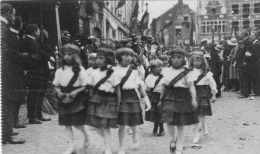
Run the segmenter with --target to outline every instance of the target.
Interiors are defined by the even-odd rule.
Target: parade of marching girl
[[[8,154],[134,154],[258,154],[260,150],[259,118],[260,74],[260,0],[156,0],[152,1],[144,0],[117,0],[39,1],[12,1],[2,0],[1,5],[1,101],[1,153]]]

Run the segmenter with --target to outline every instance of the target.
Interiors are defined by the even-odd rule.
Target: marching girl
[[[202,122],[202,130],[205,136],[206,135],[208,134],[208,128],[207,128],[205,116],[212,116],[212,112],[210,102],[211,96],[212,94],[212,100],[213,104],[216,100],[217,87],[216,89],[216,83],[213,77],[213,73],[209,71],[207,63],[204,57],[202,52],[193,52],[193,54],[190,59],[190,68],[194,69],[190,72],[192,76],[193,76],[195,81],[194,84],[196,88],[197,103],[198,103],[197,113],[199,117],[200,122]],[[200,138],[200,132],[199,123],[195,125],[195,137],[193,141],[193,143],[198,143]]]
[[[183,149],[184,133],[184,126],[188,125],[192,125],[198,123],[198,117],[195,111],[196,106],[197,108],[196,96],[196,92],[192,79],[190,82],[189,69],[185,68],[186,63],[185,58],[185,51],[181,49],[175,48],[170,53],[170,67],[167,74],[164,74],[164,80],[161,92],[160,101],[158,106],[161,106],[162,114],[162,122],[167,124],[169,132],[172,138],[170,145],[170,152],[176,152],[176,154],[181,154]],[[179,132],[175,133],[175,126],[177,126],[177,131]],[[176,133],[178,138],[176,140]]]
[[[86,71],[86,72],[89,78],[91,76],[92,72],[98,68],[96,61],[97,57],[97,53],[91,53],[88,58],[89,63],[89,67]]]
[[[82,133],[85,138],[83,144],[86,149],[90,144],[88,135],[84,128],[85,113],[84,106],[84,91],[87,84],[87,76],[84,69],[81,64],[81,61],[79,57],[80,49],[76,45],[72,44],[66,44],[62,49],[62,68],[57,69],[53,83],[55,91],[57,92],[59,102],[58,103],[59,125],[64,125],[66,133],[68,138],[69,146],[67,150],[63,154],[70,154],[75,152],[76,148],[74,143],[72,125],[76,128]]]
[[[136,126],[139,125],[143,124],[142,111],[140,103],[140,100],[138,96],[137,91],[140,91],[140,95],[145,98],[146,107],[147,105],[146,111],[148,111],[151,107],[150,102],[143,87],[141,83],[141,79],[139,78],[138,71],[131,66],[132,59],[134,54],[133,50],[128,48],[121,48],[116,51],[116,58],[120,65],[121,66],[118,66],[116,70],[116,74],[119,78],[120,82],[119,86],[121,90],[121,99],[120,103],[118,116],[119,132],[119,150],[118,154],[125,154],[124,147],[124,143],[125,127],[127,126],[131,127],[133,134],[133,138],[134,148],[138,148],[138,144],[137,131]]]
[[[162,81],[163,75],[161,74],[162,70],[163,63],[161,60],[157,59],[150,61],[150,65],[151,73],[153,74],[148,75],[145,81],[146,89],[147,92],[150,100],[151,102],[151,108],[150,110],[146,112],[145,117],[146,120],[154,123],[153,134],[157,134],[158,130],[158,127],[160,127],[159,133],[158,136],[162,136],[165,134],[163,126],[163,123],[159,120],[161,120],[161,111],[158,105],[160,98],[161,91],[163,84],[163,79]]]
[[[162,61],[163,64],[162,71],[163,76],[165,73],[168,73],[167,70],[169,67],[169,59],[167,55],[160,55],[158,59]]]
[[[89,100],[87,105],[86,120],[85,119],[86,124],[96,128],[98,134],[103,137],[105,146],[104,145],[105,150],[105,154],[112,154],[111,145],[111,135],[110,128],[117,128],[117,124],[118,106],[120,99],[120,93],[118,85],[120,81],[118,79],[115,75],[114,70],[111,68],[114,64],[114,53],[111,49],[103,48],[98,48],[97,51],[97,58],[96,62],[99,68],[93,71],[89,80],[89,85],[93,87],[91,92],[91,96]]]

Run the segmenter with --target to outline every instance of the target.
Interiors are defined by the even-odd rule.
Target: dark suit
[[[28,97],[27,100],[27,109],[28,115],[27,115],[30,120],[33,120],[34,118],[41,119],[42,117],[42,105],[44,96],[46,89],[46,82],[48,81],[48,77],[45,76],[46,72],[46,70],[48,67],[48,62],[50,58],[50,55],[45,52],[46,51],[41,50],[41,46],[37,43],[37,41],[32,38],[28,36],[27,36],[22,40],[23,46],[23,51],[25,51],[29,53],[29,58],[27,68],[26,68],[28,71],[26,75],[27,79],[27,84],[29,91]]]
[[[16,81],[17,87],[15,92],[14,90],[14,94],[17,99],[18,100],[13,101],[14,108],[13,113],[14,117],[13,118],[13,124],[16,125],[17,125],[19,121],[18,116],[19,116],[19,112],[21,105],[21,104],[24,100],[26,96],[26,91],[25,84],[24,79],[25,81],[24,73],[24,69],[23,62],[27,60],[26,57],[20,56],[18,57],[17,57],[16,61],[13,62],[15,76],[14,76]],[[12,42],[14,51],[17,53],[22,53],[22,44],[20,39],[17,33],[11,30],[10,37],[10,41]]]
[[[252,78],[251,72],[250,61],[251,58],[244,55],[248,51],[252,53],[252,41],[250,38],[246,38],[241,44],[238,49],[236,56],[236,61],[239,69],[240,81],[240,85],[241,95],[246,96],[247,96],[250,94]],[[242,66],[243,63],[246,63],[247,65],[243,67]]]
[[[19,78],[17,63],[21,58],[21,53],[19,53],[16,49],[17,45],[13,41],[12,43],[10,28],[5,22],[1,21],[1,45],[2,67],[2,142],[5,142],[11,139],[13,123],[13,109],[14,105],[13,102],[18,99],[19,99],[19,88],[20,86],[18,78]]]
[[[260,61],[260,40],[257,40],[253,42],[252,55],[249,60],[248,62],[248,66],[250,73],[251,78],[252,76],[253,89],[254,93],[258,95],[260,95],[260,65],[259,67]]]
[[[210,51],[210,57],[211,57],[209,61],[209,63],[210,69],[213,74],[213,77],[217,85],[217,89],[218,91],[217,96],[221,96],[221,86],[220,79],[219,79],[221,75],[221,69],[222,63],[218,54],[213,45],[214,44],[210,44],[207,46],[209,46],[211,50]]]

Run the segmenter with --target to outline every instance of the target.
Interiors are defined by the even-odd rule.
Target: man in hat
[[[213,72],[213,77],[216,82],[217,86],[218,94],[217,92],[216,97],[220,97],[221,95],[221,81],[220,83],[221,70],[222,62],[219,56],[219,52],[223,51],[222,50],[222,48],[223,47],[219,46],[215,48],[213,44],[211,43],[207,45],[205,49],[209,54],[209,65],[211,69],[212,74]]]
[[[223,56],[224,60],[223,74],[223,84],[225,87],[223,91],[230,91],[232,89],[231,80],[229,78],[229,69],[230,63],[229,56],[231,52],[232,49],[235,48],[236,45],[234,41],[235,38],[234,37],[233,41],[229,40],[227,40],[227,44],[224,48]]]
[[[45,50],[41,50],[43,49],[37,41],[38,40],[40,35],[40,31],[38,25],[36,24],[29,24],[26,28],[26,34],[27,34],[23,40],[22,39],[23,47],[23,51],[27,51],[29,54],[29,64],[27,70],[28,70],[26,76],[27,76],[29,92],[27,102],[27,113],[28,111],[29,124],[42,124],[42,121],[48,121],[52,120],[48,118],[47,119],[43,117],[42,112],[42,107],[45,91],[46,93],[46,82],[48,81],[48,77],[46,77],[46,69],[48,69],[48,62],[49,60],[55,62],[54,58],[49,55]]]
[[[240,35],[242,42],[238,49],[236,56],[236,61],[239,69],[240,75],[240,86],[241,94],[237,97],[240,98],[245,98],[249,96],[251,88],[251,83],[252,79],[250,78],[251,76],[249,75],[250,73],[248,65],[248,62],[250,58],[250,56],[252,52],[252,41],[247,30],[244,29]]]

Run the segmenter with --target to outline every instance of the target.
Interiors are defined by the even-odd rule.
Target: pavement
[[[260,115],[260,97],[255,97],[255,100],[241,99],[237,99],[235,93],[224,92],[221,98],[218,99],[216,103],[212,104],[213,116],[207,118],[209,129],[209,134],[206,136],[202,136],[200,141],[198,144],[202,147],[199,149],[195,149],[191,148],[194,134],[193,126],[187,126],[185,129],[185,140],[183,154],[260,154],[260,123],[259,119]],[[21,145],[16,145],[6,144],[2,146],[2,153],[5,154],[62,154],[67,149],[68,143],[64,131],[64,127],[58,125],[58,115],[44,115],[49,117],[53,120],[39,125],[27,125],[27,127],[23,129],[14,129],[14,131],[20,133],[17,138],[26,140],[25,144]],[[170,154],[169,148],[170,138],[165,124],[166,135],[162,137],[154,136],[152,134],[153,124],[145,121],[145,123],[138,127],[138,131],[140,144],[139,148],[135,151],[132,147],[131,135],[126,135],[125,140],[125,148],[127,154]],[[82,147],[83,138],[78,131],[74,129],[75,141],[77,148],[77,154],[102,154],[102,138],[96,134],[94,127],[85,126],[90,135],[91,145],[87,150],[83,150]],[[117,154],[118,146],[118,129],[112,129],[112,146],[113,154]],[[20,120],[24,123],[28,123],[26,116],[26,105],[23,105],[20,112]]]

